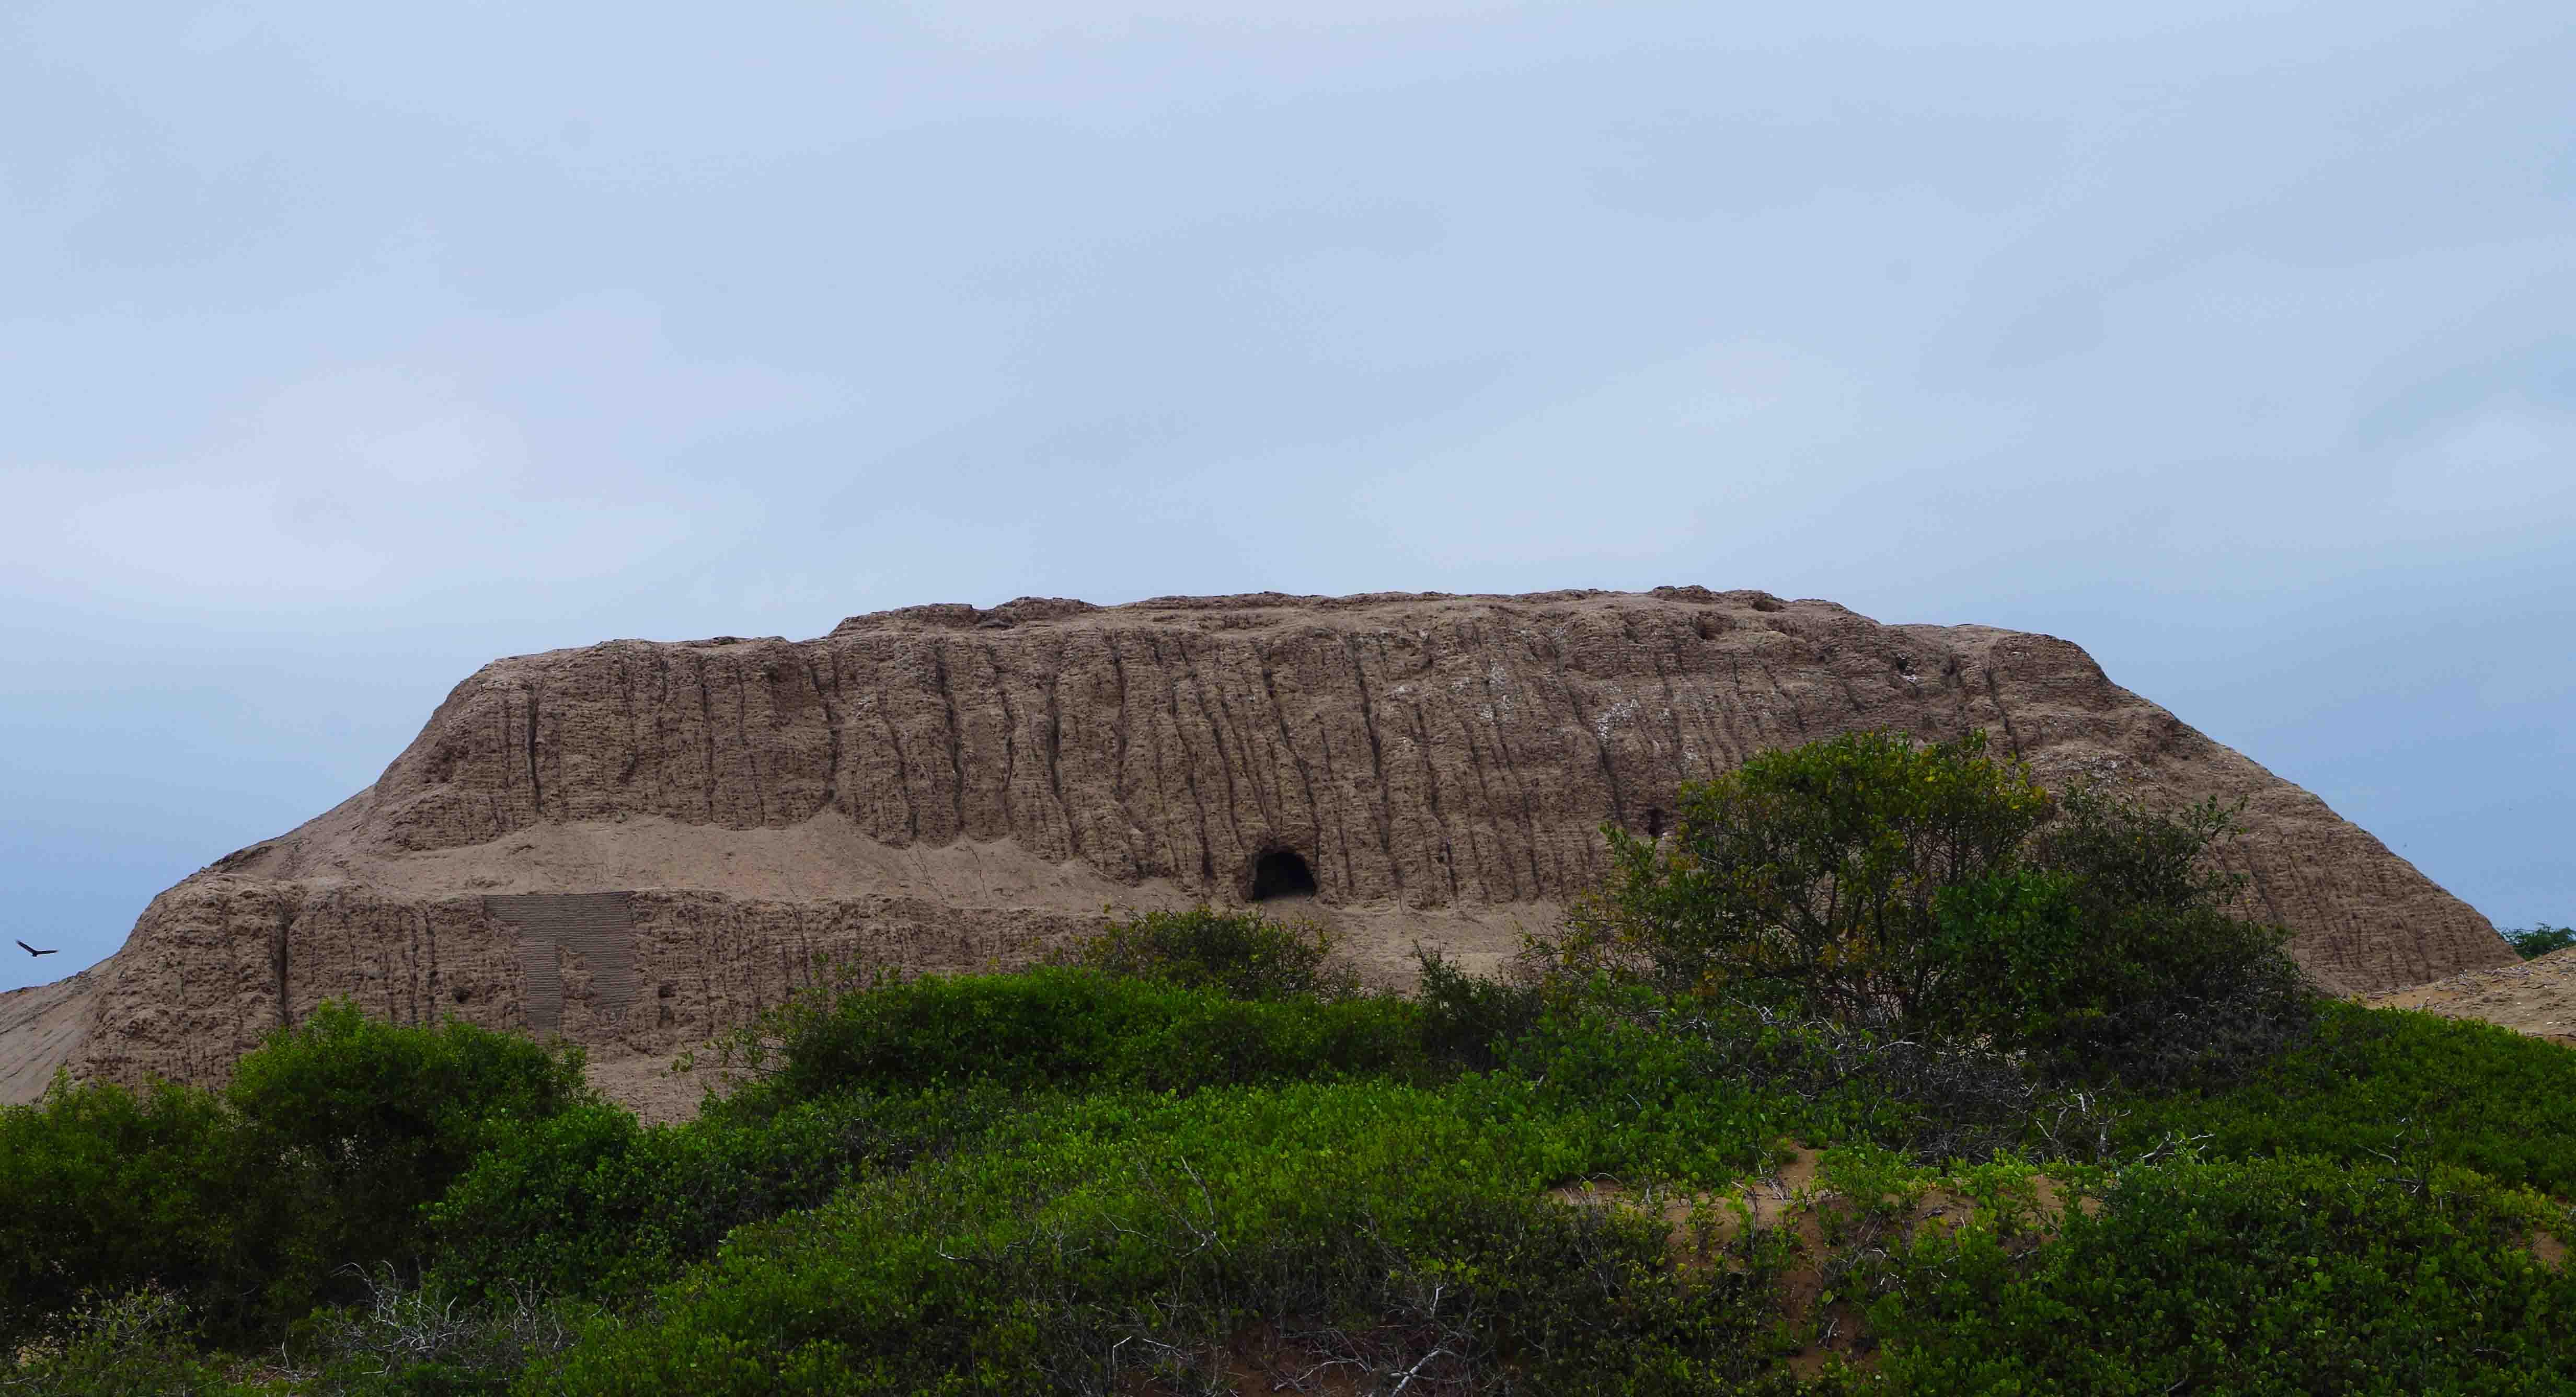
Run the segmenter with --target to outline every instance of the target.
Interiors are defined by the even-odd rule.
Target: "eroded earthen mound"
[[[1601,823],[1659,831],[1674,790],[1764,749],[1879,725],[1940,739],[1983,727],[2053,784],[2083,772],[2123,779],[2155,801],[2248,798],[2242,856],[2260,912],[2297,930],[2294,952],[2318,981],[2344,993],[2408,985],[2510,959],[2486,921],[2318,800],[2114,684],[2071,643],[1984,627],[1885,626],[1831,604],[1690,587],[1636,594],[1167,598],[1106,609],[1065,600],[918,607],[850,619],[819,640],[622,641],[495,662],[458,686],[376,784],[299,829],[221,860],[156,898],[119,954],[75,982],[0,997],[0,1095],[30,1095],[57,1061],[86,1074],[215,1082],[267,1031],[339,996],[403,1022],[440,1017],[559,1033],[610,1059],[692,1044],[812,981],[818,956],[918,971],[1020,964],[1120,908],[1278,896],[1340,927],[1372,975],[1398,980],[1416,939],[1478,962],[1508,952],[1602,870]]]

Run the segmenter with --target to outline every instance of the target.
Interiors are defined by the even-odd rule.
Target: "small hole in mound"
[[[657,989],[657,997],[664,999],[672,998],[675,994],[675,985],[670,982],[661,982]]]
[[[1317,883],[1309,866],[1302,856],[1291,850],[1273,850],[1260,856],[1254,868],[1250,897],[1253,902],[1282,897],[1313,896],[1317,891]]]
[[[452,993],[454,1001],[461,1004],[470,1001],[470,990],[463,986],[457,986]]]
[[[1649,809],[1646,814],[1645,826],[1650,839],[1659,839],[1664,833],[1667,827],[1667,819],[1665,811],[1658,807]]]

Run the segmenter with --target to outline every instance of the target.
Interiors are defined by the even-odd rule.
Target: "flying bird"
[[[33,957],[57,953],[58,948],[40,950],[29,945],[21,939],[15,943]]]

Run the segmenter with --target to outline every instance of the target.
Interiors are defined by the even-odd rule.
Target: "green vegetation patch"
[[[1034,971],[827,984],[717,1045],[749,1081],[688,1124],[650,1128],[583,1091],[578,1056],[462,1025],[398,1029],[331,1005],[245,1059],[227,1091],[66,1084],[0,1118],[0,1392],[1179,1394],[1297,1389],[1381,1393],[2534,1393],[2576,1390],[2576,1298],[2562,1245],[2576,1238],[2576,1052],[2486,1026],[2318,1001],[2296,978],[2277,930],[2241,918],[2220,859],[2231,811],[2152,812],[2097,787],[2049,795],[1982,746],[1866,734],[1770,755],[1682,796],[1669,839],[1608,833],[1613,873],[1515,979],[1479,979],[1428,953],[1416,997],[1361,993],[1316,928],[1206,907],[1133,916]]]

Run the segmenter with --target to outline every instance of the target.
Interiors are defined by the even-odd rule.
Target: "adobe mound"
[[[497,661],[458,686],[376,784],[295,831],[225,858],[156,898],[118,955],[46,1002],[44,1034],[13,1027],[0,996],[0,1093],[23,1099],[42,1055],[91,1075],[215,1082],[268,1031],[337,996],[404,1023],[452,1015],[488,1025],[558,1032],[604,1058],[671,1052],[812,983],[819,957],[916,972],[1021,964],[1097,924],[1103,910],[1279,896],[1339,928],[1370,975],[1399,981],[1414,940],[1489,964],[1602,871],[1601,823],[1656,833],[1675,789],[1763,750],[1872,726],[1946,739],[1982,727],[2054,786],[2082,773],[2120,780],[2153,803],[2248,799],[2241,856],[2260,914],[2295,929],[2294,954],[2321,985],[2351,994],[2409,985],[2511,959],[2487,921],[2319,801],[2113,683],[2073,644],[1989,627],[1884,626],[1827,602],[1686,587],[1641,594],[1165,598],[1105,609],[1067,600],[917,607],[849,619],[820,640],[625,641]]]

